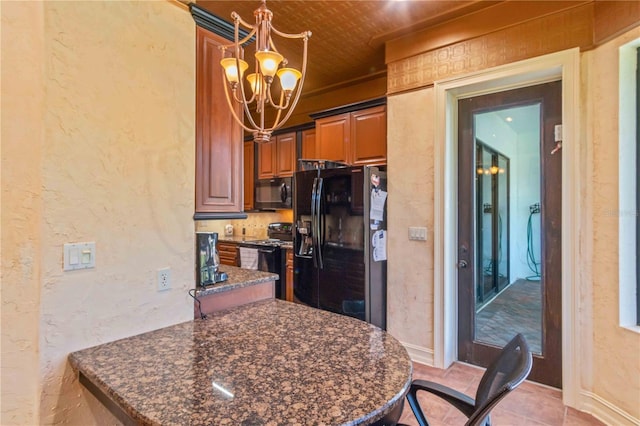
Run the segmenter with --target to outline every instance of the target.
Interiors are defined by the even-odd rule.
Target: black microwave
[[[287,177],[283,178],[261,179],[256,181],[255,190],[255,208],[259,210],[292,209],[292,204],[293,192],[292,185],[293,180],[292,177]]]

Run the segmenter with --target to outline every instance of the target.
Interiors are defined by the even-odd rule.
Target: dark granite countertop
[[[102,402],[108,405],[112,401],[137,423],[148,425],[308,425],[369,424],[379,419],[403,402],[403,397],[410,385],[412,366],[406,350],[394,337],[374,326],[352,318],[280,300],[270,299],[212,314],[208,319],[191,321],[72,353],[68,356],[72,366],[79,371],[82,384],[109,396]]]
[[[279,280],[279,275],[274,273],[248,269],[227,265],[220,265],[219,270],[228,274],[228,278],[226,281],[212,285],[210,285],[205,288],[196,288],[196,295],[198,297],[205,296],[211,294],[224,292],[265,282]]]

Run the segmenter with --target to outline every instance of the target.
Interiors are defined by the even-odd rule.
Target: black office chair
[[[464,414],[468,419],[465,426],[490,426],[490,411],[511,391],[521,384],[528,376],[532,367],[532,356],[525,338],[522,334],[517,334],[502,350],[499,355],[485,371],[477,388],[475,400],[468,396],[441,384],[423,380],[414,380],[407,395],[407,399],[416,418],[421,426],[428,426],[427,420],[417,400],[417,391],[424,391],[432,393],[450,403]]]

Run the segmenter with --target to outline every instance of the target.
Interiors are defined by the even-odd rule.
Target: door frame
[[[577,406],[579,402],[581,364],[590,362],[583,357],[588,348],[580,342],[579,297],[576,280],[579,275],[580,256],[577,250],[581,220],[578,210],[581,188],[579,121],[580,115],[580,51],[575,48],[473,73],[460,77],[434,82],[435,122],[434,243],[434,361],[435,367],[446,368],[457,360],[457,123],[457,103],[458,99],[562,79],[562,111],[563,137],[562,160],[562,186],[567,195],[562,198],[562,357],[563,401],[566,405]]]

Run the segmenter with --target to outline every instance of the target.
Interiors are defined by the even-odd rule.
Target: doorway
[[[560,80],[532,86],[458,100],[458,277],[458,360],[486,367],[506,342],[519,332],[525,335],[534,354],[534,365],[529,379],[558,388],[562,388],[562,260],[561,256],[562,182],[562,151],[556,148],[555,127],[562,124],[562,85]]]

